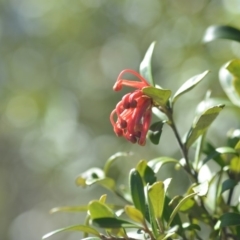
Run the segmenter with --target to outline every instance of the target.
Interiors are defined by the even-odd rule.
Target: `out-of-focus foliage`
[[[183,124],[180,133],[186,133],[194,115],[191,111],[203,96],[203,92],[210,88],[218,98],[226,96],[218,84],[218,69],[230,59],[240,57],[240,43],[221,40],[205,45],[201,43],[203,33],[208,26],[214,24],[228,24],[239,28],[240,6],[238,0],[191,0],[168,0],[127,0],[121,1],[99,0],[43,0],[39,1],[21,0],[0,0],[0,147],[1,151],[0,170],[0,239],[19,240],[27,240],[38,239],[45,233],[62,226],[74,224],[73,215],[59,217],[58,213],[50,217],[45,210],[66,203],[74,205],[84,203],[102,193],[101,189],[82,190],[73,185],[73,177],[93,166],[102,166],[107,157],[120,150],[136,152],[131,158],[123,158],[120,164],[116,163],[115,167],[110,174],[119,175],[119,179],[127,179],[124,169],[136,165],[136,160],[154,157],[158,153],[178,156],[178,148],[165,143],[173,140],[167,129],[163,132],[164,144],[157,146],[149,145],[148,149],[133,145],[115,137],[109,122],[109,115],[120,96],[112,92],[112,87],[119,72],[125,68],[132,68],[137,70],[147,48],[154,39],[157,43],[154,50],[152,70],[156,84],[168,89],[177,90],[179,86],[189,78],[206,70],[211,70],[204,82],[199,84],[198,89],[182,97],[176,104],[181,105],[181,116],[176,111],[176,116]],[[226,110],[210,130],[213,143],[217,143],[230,127],[239,127],[239,112]],[[179,177],[183,178],[182,173],[175,173],[176,180],[171,183],[172,189],[176,194],[183,189],[175,188]],[[55,239],[71,240],[79,237],[76,233],[59,236]],[[166,178],[167,167],[161,175],[161,179]],[[183,102],[191,98],[186,107]],[[215,129],[217,125],[221,125],[221,131]],[[78,222],[83,221],[76,215]]]

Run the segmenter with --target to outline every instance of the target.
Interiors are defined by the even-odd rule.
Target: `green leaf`
[[[172,163],[176,164],[180,164],[178,163],[180,162],[175,159],[168,157],[167,157],[163,156],[165,157],[160,157],[152,160],[148,162],[148,166],[150,166],[153,170],[156,174],[164,164]]]
[[[240,214],[231,212],[232,213],[227,213],[223,214],[220,218],[221,224],[220,222],[220,227],[224,227],[233,226],[240,225]]]
[[[168,228],[171,224],[171,223],[181,207],[187,200],[195,196],[196,194],[197,196],[197,193],[194,193],[190,194],[185,197],[180,201],[171,214],[171,215],[168,222]]]
[[[51,237],[51,236],[61,232],[70,231],[78,231],[85,232],[89,234],[94,234],[92,235],[100,236],[100,235],[97,230],[96,230],[93,228],[89,226],[81,225],[74,225],[76,226],[71,226],[56,230],[49,233],[43,236],[42,239],[45,239]]]
[[[61,207],[56,207],[50,210],[50,213],[65,212],[80,212],[87,211],[88,209],[88,207],[86,206],[65,206]]]
[[[135,207],[145,216],[146,211],[145,204],[144,186],[143,183],[141,176],[137,170],[136,169],[132,169],[130,173],[130,190],[133,202]]]
[[[140,73],[152,86],[156,86],[155,85],[152,75],[151,68],[151,62],[153,51],[155,46],[155,42],[153,42],[149,47],[145,55],[143,60],[140,65]]]
[[[76,180],[76,184],[79,186],[85,187],[88,186],[87,180],[88,181],[93,181],[99,179],[101,179],[105,177],[103,170],[99,168],[92,168],[84,172],[79,176],[78,176]]]
[[[200,231],[201,229],[201,227],[199,225],[195,224],[191,224],[188,222],[184,223],[183,226],[184,230],[188,230],[193,231],[191,230],[196,230]]]
[[[98,227],[103,228],[141,228],[141,226],[137,225],[125,220],[116,218],[108,217],[105,217],[101,218],[97,218],[92,220],[93,224]]]
[[[228,97],[232,102],[234,104],[239,107],[240,107],[240,60],[236,59],[234,60],[233,60],[224,65],[220,70],[219,75],[219,79],[222,87]]]
[[[240,157],[238,156],[236,156],[231,159],[229,167],[230,171],[235,172],[233,173],[239,174],[240,172]]]
[[[166,222],[169,222],[170,217],[172,213],[172,206],[170,206],[170,202],[171,202],[169,197],[166,194],[165,199],[165,206],[163,212],[163,216]],[[175,217],[174,217],[169,225],[175,227],[173,226],[178,226],[178,230],[177,232],[181,234],[179,235],[185,235],[185,234],[182,227],[182,222],[180,217],[178,213],[176,213]]]
[[[216,26],[212,26],[208,27],[206,31],[205,32],[203,40],[204,42],[208,42],[219,39],[226,39],[238,41],[240,42],[240,31],[237,29],[233,27],[227,26],[222,26],[214,25]]]
[[[193,77],[186,81],[177,91],[173,97],[172,102],[173,103],[175,103],[178,98],[185,93],[189,91],[195,87],[209,72],[210,71],[206,71]]]
[[[225,106],[223,105],[217,105],[219,106],[215,106],[208,109],[199,116],[196,118],[195,118],[192,126],[189,132],[188,131],[187,139],[185,145],[188,148],[197,140],[199,136],[203,135],[211,124],[215,119],[223,108]]]
[[[240,140],[240,129],[230,129],[232,130],[228,131],[227,135],[228,139],[227,144],[228,142],[228,146],[232,147],[233,149]]]
[[[124,152],[117,152],[117,153],[111,156],[106,162],[104,168],[104,172],[105,176],[107,176],[110,168],[113,163],[121,157],[126,157],[132,155],[131,151],[130,153]]]
[[[136,222],[143,224],[145,223],[145,220],[143,215],[139,210],[132,206],[127,205],[124,209],[126,214],[127,214],[129,218]]]
[[[94,184],[97,184],[102,186],[110,190],[114,191],[115,189],[115,181],[111,178],[105,177],[105,175],[102,169],[96,168],[91,168],[76,178],[75,183],[76,181],[77,186],[81,186],[83,187],[90,186]]]
[[[103,203],[103,205],[106,201],[107,197],[107,195],[105,194],[101,196],[99,200],[99,202]]]
[[[153,144],[158,145],[159,143],[162,132],[162,129],[165,121],[159,121],[157,122],[152,124],[149,129],[148,133],[148,137]]]
[[[151,204],[155,218],[156,219],[161,219],[163,211],[165,198],[165,194],[164,183],[162,182],[158,181],[148,188],[149,202],[149,204]]]
[[[232,179],[228,179],[226,180],[222,183],[222,185],[221,194],[226,191],[235,187],[238,183],[238,182]]]
[[[225,166],[225,162],[224,161],[220,156],[223,154],[237,155],[239,153],[236,150],[230,147],[221,147],[214,149],[213,147],[213,149],[202,162],[202,165],[206,164],[208,161],[212,159],[217,163],[223,168]],[[208,147],[211,147],[210,143]]]
[[[137,170],[144,181],[144,185],[149,184],[147,183],[152,184],[155,182],[156,182],[157,178],[153,170],[147,165],[147,161],[145,160],[141,160],[138,164],[136,168],[136,170]]]
[[[238,152],[234,149],[230,147],[220,147],[215,149],[213,145],[212,145],[208,142],[206,143],[205,143],[203,148],[203,152],[207,155],[205,159],[203,159],[202,164],[202,165],[206,164],[209,160],[213,159],[219,166],[223,168],[226,164],[221,156],[221,155],[226,154],[232,154],[236,155],[237,153]]]
[[[142,90],[143,93],[153,99],[153,102],[155,106],[161,106],[159,107],[165,108],[168,101],[171,95],[171,90],[164,89],[160,89],[153,87],[144,87]]]
[[[109,217],[113,217],[114,219],[115,215],[114,213],[106,204],[99,202],[101,201],[95,200],[93,201],[91,201],[88,205],[89,212],[92,219],[99,218]]]

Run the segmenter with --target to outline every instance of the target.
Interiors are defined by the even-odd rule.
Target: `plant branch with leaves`
[[[240,199],[233,200],[235,191],[239,191],[238,186],[240,178],[240,129],[232,129],[227,133],[225,146],[215,147],[208,140],[206,134],[210,126],[218,116],[224,108],[224,104],[211,97],[209,91],[197,108],[196,116],[184,137],[179,134],[174,116],[175,103],[183,95],[195,88],[205,77],[209,71],[205,71],[187,80],[176,92],[173,96],[171,90],[160,87],[155,84],[151,69],[151,60],[154,49],[155,43],[151,43],[140,65],[139,73],[130,69],[123,70],[119,75],[113,89],[119,91],[126,86],[134,89],[123,97],[112,112],[110,118],[115,134],[119,137],[123,137],[131,143],[136,143],[144,147],[148,138],[154,144],[159,144],[164,124],[168,125],[172,130],[182,155],[180,159],[176,159],[171,156],[160,156],[149,161],[140,160],[136,167],[129,170],[129,185],[123,189],[118,187],[114,178],[110,174],[113,163],[126,157],[131,158],[131,153],[119,152],[110,157],[103,168],[91,168],[77,177],[76,182],[78,186],[86,187],[96,184],[103,187],[125,201],[126,205],[115,205],[107,202],[107,195],[103,195],[97,200],[90,201],[86,206],[71,206],[54,208],[51,212],[86,212],[87,217],[84,224],[71,226],[48,233],[42,238],[45,239],[62,231],[79,231],[84,233],[83,240],[166,240],[181,239],[186,240],[201,239],[217,239],[221,240],[240,239]],[[240,108],[240,60],[236,59],[229,62],[222,67],[219,74],[220,84],[232,103],[236,108]],[[176,170],[183,169],[189,178],[190,183],[186,192],[181,195],[171,196],[168,191],[174,176],[170,176],[165,181],[158,181],[157,176],[163,166],[170,164],[176,166]],[[240,41],[240,31],[231,27],[223,26],[212,26],[206,30],[204,41],[208,42],[221,38],[226,38],[231,40]],[[212,161],[217,165],[219,170],[211,176],[210,180],[200,181],[199,175],[203,168],[207,166]],[[124,77],[127,73],[135,76],[137,80],[129,80]],[[151,123],[154,113],[158,118],[161,111],[161,116],[157,122]],[[194,160],[189,157],[189,149],[196,152]]]

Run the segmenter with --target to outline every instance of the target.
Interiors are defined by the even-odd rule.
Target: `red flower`
[[[115,84],[113,88],[116,91],[120,91],[123,85],[136,88],[138,89],[123,96],[122,100],[117,104],[115,109],[112,112],[110,116],[110,120],[113,126],[115,132],[118,137],[122,136],[126,138],[130,142],[134,143],[138,142],[139,145],[145,145],[147,132],[149,128],[151,120],[152,112],[151,114],[152,103],[152,99],[146,95],[142,92],[142,88],[150,86],[146,80],[138,73],[135,70],[127,69],[122,71],[119,75]],[[122,79],[123,73],[130,73],[136,76],[140,81],[134,81]],[[114,115],[117,115],[117,119],[115,123],[114,119]]]

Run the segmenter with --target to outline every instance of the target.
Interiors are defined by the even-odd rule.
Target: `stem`
[[[184,157],[186,164],[184,167],[185,170],[189,173],[191,177],[193,177],[194,180],[197,184],[197,171],[196,173],[192,167],[191,169],[191,166],[189,162],[188,154],[188,150],[184,144],[183,144],[178,131],[176,127],[176,125],[173,118],[173,112],[171,108],[167,109],[169,110],[164,111],[167,116],[169,120],[168,124],[172,129],[175,135],[181,151],[182,152],[182,156]]]

